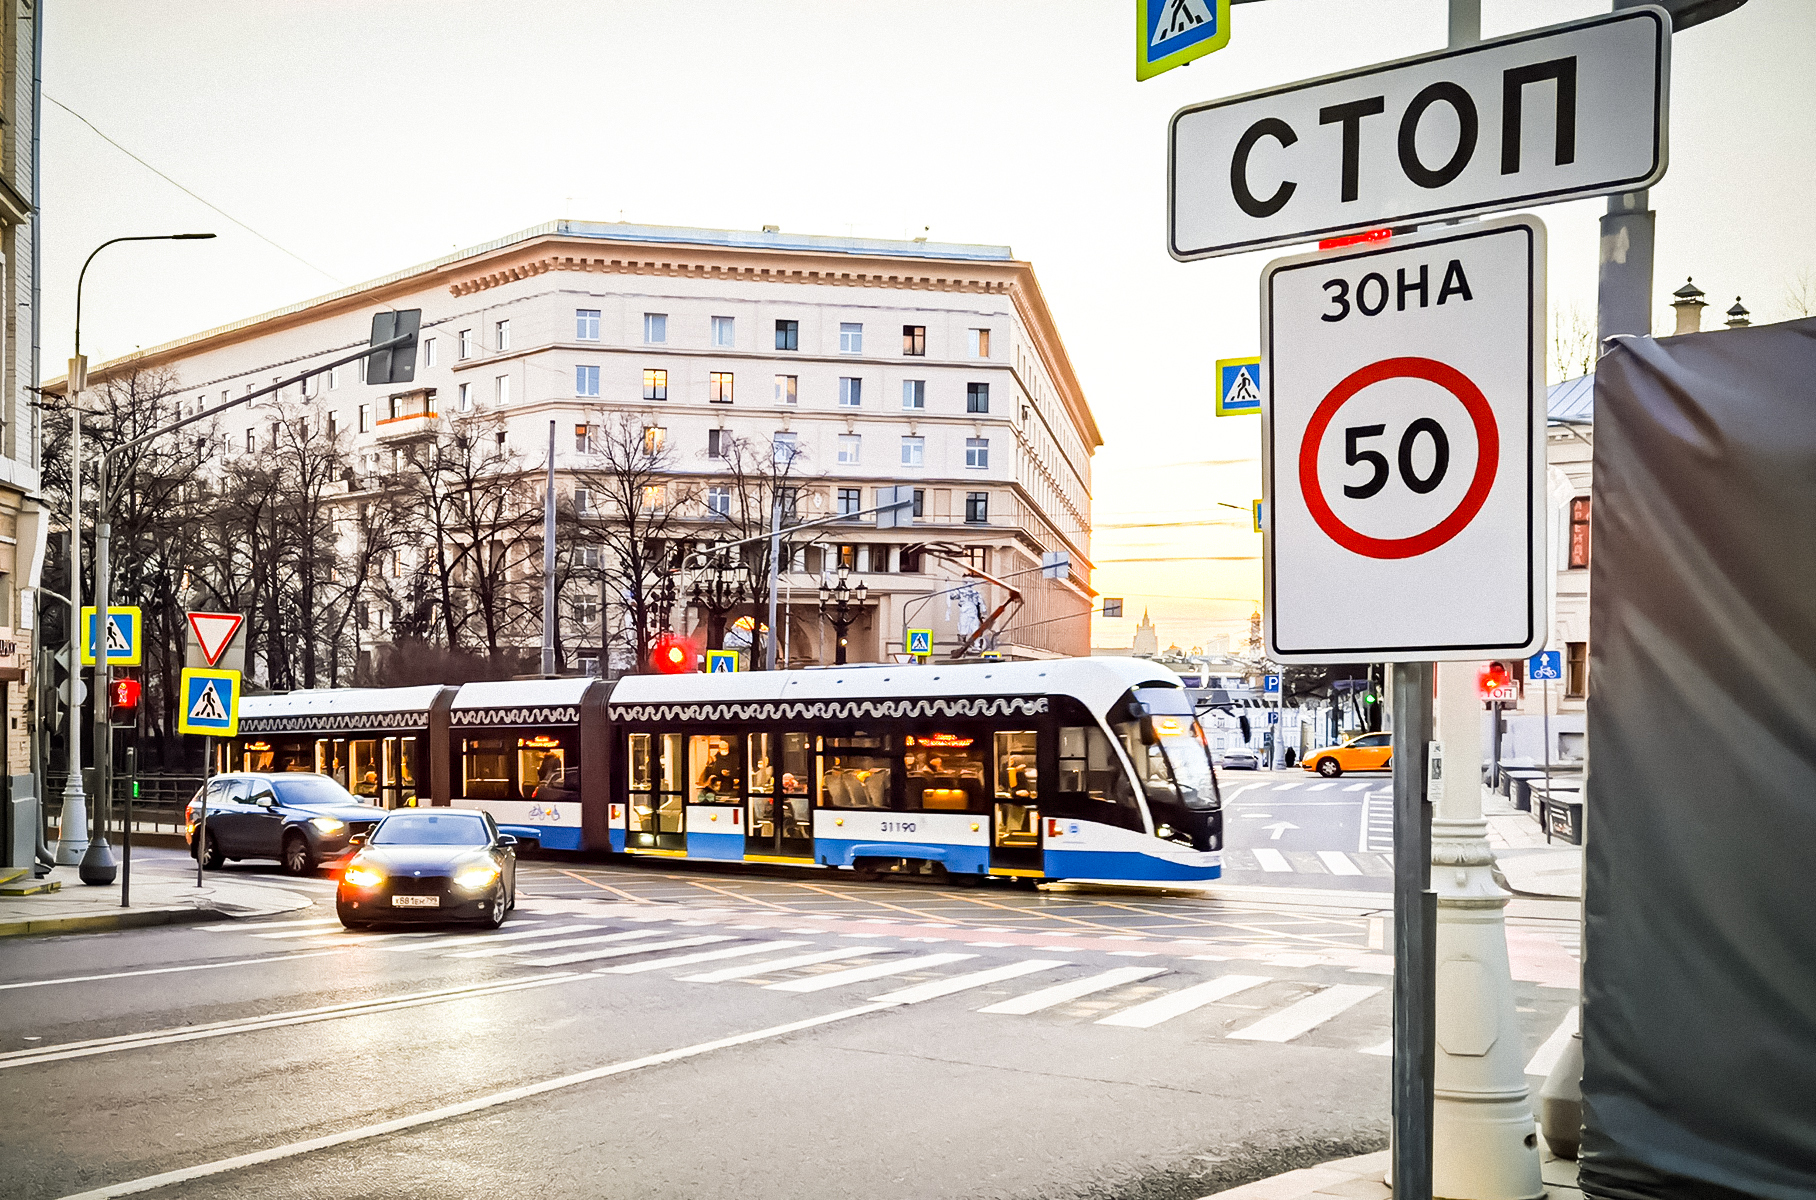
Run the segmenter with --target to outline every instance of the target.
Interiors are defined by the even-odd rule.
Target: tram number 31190
[[[911,834],[916,832],[918,823],[911,821],[882,821],[879,829],[883,833],[896,833]]]

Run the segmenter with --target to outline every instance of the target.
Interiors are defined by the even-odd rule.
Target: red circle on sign
[[[1303,437],[1299,458],[1300,488],[1313,519],[1332,540],[1356,554],[1379,559],[1404,559],[1437,549],[1460,533],[1479,512],[1492,489],[1498,466],[1499,444],[1495,418],[1481,390],[1462,373],[1449,365],[1424,357],[1402,357],[1378,361],[1353,372],[1331,390],[1316,409]],[[1318,470],[1318,451],[1325,432],[1339,409],[1365,387],[1393,378],[1419,378],[1442,387],[1463,404],[1473,423],[1478,443],[1478,461],[1470,487],[1455,509],[1438,523],[1420,533],[1403,538],[1383,539],[1361,534],[1339,519],[1324,497]]]

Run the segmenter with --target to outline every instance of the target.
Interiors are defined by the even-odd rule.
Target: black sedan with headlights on
[[[288,874],[304,875],[346,854],[354,837],[369,832],[386,813],[384,809],[360,802],[332,778],[307,772],[256,773],[244,772],[215,776],[189,801],[185,816],[186,837],[192,854],[201,853],[208,869],[219,869],[225,861],[249,858],[277,859]],[[197,837],[205,798],[206,836]]]
[[[337,892],[337,914],[347,928],[394,922],[477,922],[492,928],[500,927],[515,904],[515,838],[501,833],[488,813],[440,807],[392,811],[360,842],[342,872]]]

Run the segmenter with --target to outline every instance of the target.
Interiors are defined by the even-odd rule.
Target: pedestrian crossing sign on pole
[[[738,668],[738,655],[736,651],[710,650],[706,652],[707,666],[707,673],[736,673]]]
[[[1257,357],[1220,360],[1216,361],[1218,385],[1216,416],[1241,415],[1259,415],[1261,410],[1261,359]]]
[[[135,607],[109,606],[107,635],[107,661],[112,665],[138,666],[142,661],[142,636],[143,624],[141,608]],[[81,612],[81,620],[86,633],[81,646],[81,665],[95,665],[96,609],[85,605]]]
[[[1136,0],[1137,22],[1136,79],[1146,80],[1224,47],[1230,39],[1230,0]]]
[[[242,681],[240,671],[192,668],[182,671],[180,687],[179,729],[180,733],[230,737],[237,735],[238,708]]]
[[[933,648],[933,634],[931,629],[908,629],[906,633],[908,653],[918,658],[926,658],[931,656]]]

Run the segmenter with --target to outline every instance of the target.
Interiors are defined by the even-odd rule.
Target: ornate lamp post
[[[837,635],[834,664],[841,665],[847,663],[847,631],[860,615],[867,599],[867,585],[861,581],[854,587],[849,583],[850,569],[842,564],[833,583],[822,579],[819,591],[819,601],[822,617],[834,625]]]
[[[742,562],[730,563],[724,539],[720,539],[713,550],[706,552],[712,564],[695,576],[690,601],[708,614],[708,649],[723,649],[726,617],[730,610],[746,601],[749,570]]]

